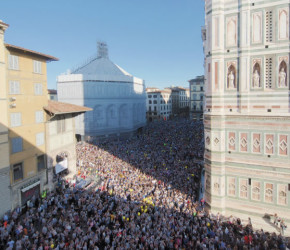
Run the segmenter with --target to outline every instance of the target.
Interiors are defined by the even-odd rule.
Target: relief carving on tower
[[[253,145],[252,152],[255,153],[261,153],[261,134],[257,133],[254,133],[253,136],[253,140],[252,147]]]
[[[216,195],[220,195],[220,178],[215,176],[213,178],[213,184],[214,182],[213,187],[213,193]]]
[[[231,16],[233,17],[228,17],[226,20],[226,30],[227,28],[226,42],[227,46],[236,46],[237,44],[237,16]]]
[[[237,62],[235,61],[229,61],[231,62],[227,62],[227,89],[236,89],[237,87],[237,70],[236,72],[237,66]]]
[[[216,132],[215,132],[213,133],[212,134],[212,144],[213,150],[218,151],[220,151],[221,143],[220,133]]]
[[[261,59],[253,59],[252,64],[252,88],[261,88]]]
[[[270,134],[266,134],[265,137],[265,153],[269,155],[275,154],[274,153],[274,135]]]
[[[282,56],[284,57],[279,57],[279,64],[278,81],[278,87],[281,88],[287,88],[288,86],[288,74],[287,76],[288,70],[288,56]]]
[[[289,12],[288,14],[289,9],[287,8],[282,8],[284,9],[279,9],[279,38],[280,40],[289,39]]]
[[[247,152],[248,150],[248,134],[246,133],[240,133],[240,152]]]
[[[205,147],[206,149],[210,149],[211,147],[211,139],[210,132],[206,131],[205,132]]]
[[[288,154],[288,136],[286,135],[280,135],[279,138],[279,154],[285,156],[289,155]]]
[[[252,21],[253,23],[252,28],[253,26],[252,35],[252,39],[253,43],[261,43],[262,41],[262,12],[255,12],[257,13],[253,13],[253,17]]]
[[[228,147],[229,151],[235,151],[236,149],[236,136],[235,132],[229,132],[228,135]]]

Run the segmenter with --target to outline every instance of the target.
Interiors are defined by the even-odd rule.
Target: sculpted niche
[[[284,60],[280,63],[279,72],[279,87],[283,88],[287,87],[287,65]]]
[[[259,63],[255,63],[253,69],[252,83],[252,87],[255,88],[260,88],[261,86],[260,80],[261,72],[260,65]]]
[[[230,65],[229,69],[228,67],[227,80],[227,88],[230,89],[235,89],[236,87],[236,67],[235,69],[234,65]]]

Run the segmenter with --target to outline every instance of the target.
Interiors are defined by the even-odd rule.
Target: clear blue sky
[[[163,88],[171,85],[188,86],[188,80],[203,74],[203,52],[201,36],[201,28],[204,22],[204,0],[42,0],[2,0],[1,5],[1,12],[0,19],[10,25],[5,34],[5,42],[51,55],[60,58],[59,62],[52,62],[48,64],[48,88],[56,88],[56,77],[63,72],[78,65],[96,53],[96,44],[99,39],[108,43],[109,50],[109,56],[111,60],[133,75],[144,79],[147,87],[152,86]]]

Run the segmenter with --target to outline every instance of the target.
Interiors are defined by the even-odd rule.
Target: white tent
[[[55,169],[55,173],[57,174],[63,171],[68,168],[67,159],[65,158],[64,160],[56,164]]]

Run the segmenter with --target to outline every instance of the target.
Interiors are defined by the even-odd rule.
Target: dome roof
[[[72,72],[74,74],[81,74],[85,76],[92,75],[97,76],[95,77],[100,79],[98,80],[105,79],[110,80],[114,80],[117,78],[121,80],[128,79],[128,77],[132,79],[132,75],[127,72],[123,69],[117,65],[115,64],[107,58],[103,57],[99,58],[95,58],[88,63],[80,67]]]

